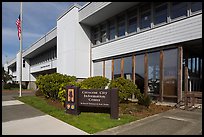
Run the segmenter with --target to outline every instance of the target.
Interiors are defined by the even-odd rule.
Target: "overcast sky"
[[[78,3],[79,5],[83,5],[87,2],[23,2],[23,50],[27,49],[29,47],[36,41],[50,30],[56,26],[57,24],[57,18],[61,15],[71,6],[75,3]],[[2,5],[2,64],[16,57],[16,54],[19,52],[20,48],[20,43],[18,39],[17,30],[16,24],[15,23],[20,13],[20,2],[3,2]]]

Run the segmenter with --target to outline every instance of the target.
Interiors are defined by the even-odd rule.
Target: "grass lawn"
[[[41,97],[33,96],[25,96],[17,99],[36,108],[47,114],[48,114],[69,124],[74,126],[86,132],[91,134],[110,128],[137,120],[138,118],[135,116],[128,114],[121,114],[119,120],[111,119],[110,118],[110,114],[106,113],[99,113],[85,112],[81,112],[80,116],[79,114],[78,116],[65,113],[65,109],[51,105],[48,101]]]

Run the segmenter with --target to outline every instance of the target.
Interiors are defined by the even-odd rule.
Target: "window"
[[[131,80],[132,80],[132,56],[128,57],[125,57],[124,60],[124,78]]]
[[[151,26],[150,22],[151,24],[151,13],[150,8],[151,10],[150,5],[151,4],[147,4],[143,5],[140,9],[141,16],[140,17],[140,29],[150,28]]]
[[[25,60],[23,60],[23,67],[25,67]]]
[[[119,78],[117,77],[121,77],[121,59],[114,59],[114,79]]]
[[[202,2],[191,2],[191,11],[192,13],[202,10]]]
[[[127,32],[130,33],[136,32],[137,30],[137,10],[135,7],[135,9],[128,11],[128,28]]]
[[[162,53],[164,53],[163,65],[164,75],[163,87],[164,87],[163,91],[164,93],[162,94],[167,95],[177,95],[177,61],[178,63],[177,58],[177,49],[172,49],[170,50],[166,50]]]
[[[110,21],[112,22],[109,22],[109,38],[108,36],[109,40],[116,38],[115,37],[115,25],[114,21]]]
[[[148,84],[150,91],[151,94],[159,94],[160,73],[160,69],[159,65],[160,59],[160,52],[152,52],[154,53],[149,53],[148,56]]]
[[[96,62],[93,64],[94,66],[93,65],[94,69],[94,76],[103,76],[103,62],[102,61],[100,62]]]
[[[118,37],[126,35],[125,34],[125,15],[121,15],[118,19],[117,22],[118,20]]]
[[[174,2],[172,3],[171,12],[171,19],[173,19],[184,16],[187,16],[187,3],[185,2]]]
[[[102,24],[104,25],[101,25],[101,40],[99,41],[104,42],[106,41],[106,24]]]
[[[155,6],[154,19],[154,23],[155,25],[158,24],[165,22],[167,22],[167,4],[165,3],[166,4],[162,4],[158,5],[156,2]]]
[[[105,61],[105,77],[109,79],[111,79],[111,75],[112,71],[111,69],[112,65],[110,64],[112,64],[112,60],[109,60]]]
[[[99,32],[99,28],[97,26],[95,29],[94,27],[93,34],[93,45],[99,44],[100,43],[99,38],[99,34],[100,36]]]
[[[141,93],[144,93],[144,54],[140,55],[136,55],[135,60],[135,83],[138,87],[140,89]]]
[[[133,17],[133,18],[128,19],[128,33],[138,32],[137,31],[137,17]]]

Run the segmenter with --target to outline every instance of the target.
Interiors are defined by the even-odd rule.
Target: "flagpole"
[[[20,88],[19,97],[23,96],[21,95],[22,93],[22,21],[23,23],[22,18],[22,2],[20,2],[20,24],[21,28],[20,41]]]

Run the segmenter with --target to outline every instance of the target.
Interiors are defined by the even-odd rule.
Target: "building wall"
[[[195,39],[203,38],[202,37],[202,14],[198,14],[200,15],[193,16],[179,21],[173,22],[169,24],[143,32],[130,36],[116,40],[115,41],[92,48],[92,59],[95,60],[112,56],[134,52],[152,48],[168,45],[181,42],[188,41]]]
[[[89,71],[90,67],[90,57],[89,59],[90,53],[90,43],[89,34],[90,36],[87,26],[81,26],[78,21],[78,9],[77,7],[73,7],[69,12],[57,21],[57,61],[57,72],[62,74],[73,75],[77,77],[78,78],[85,78],[89,76],[90,75]]]

